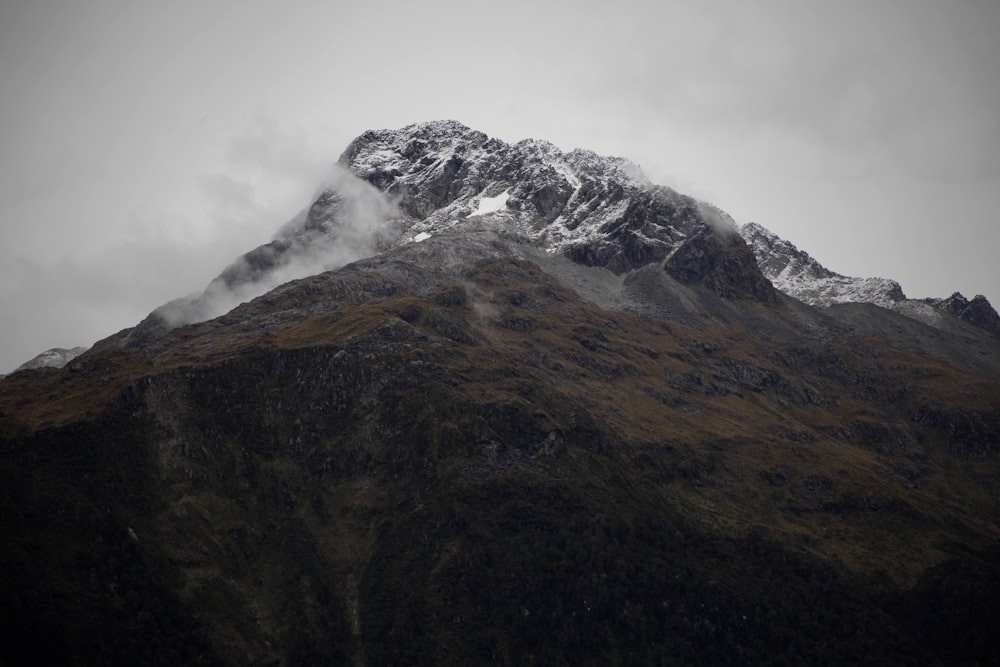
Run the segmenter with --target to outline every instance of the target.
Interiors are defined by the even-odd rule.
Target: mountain
[[[731,219],[711,206],[649,182],[629,162],[531,140],[508,145],[452,121],[363,133],[341,155],[337,177],[274,240],[238,259],[200,294],[176,300],[58,369],[24,370],[0,380],[0,596],[4,658],[16,664],[483,664],[988,663],[996,655],[1000,601],[1000,464],[1000,346],[996,337],[953,316],[954,332],[866,302],[814,307],[777,289]]]

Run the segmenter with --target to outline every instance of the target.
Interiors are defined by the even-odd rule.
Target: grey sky
[[[308,201],[347,142],[364,130],[450,117],[509,141],[532,137],[632,158],[654,180],[713,202],[742,222],[757,220],[843,274],[894,277],[910,297],[983,294],[1000,303],[1000,275],[993,254],[1000,245],[1000,44],[1000,4],[994,1],[682,2],[392,2],[247,1],[37,0],[0,5],[0,373],[49,347],[85,345],[136,322],[157,305],[201,288],[237,255],[265,241]]]

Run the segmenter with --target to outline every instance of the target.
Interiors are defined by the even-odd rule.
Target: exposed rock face
[[[723,235],[706,226],[676,247],[663,263],[664,270],[681,283],[691,285],[700,283],[719,296],[729,300],[749,298],[756,301],[774,301],[774,288],[759,270],[750,250],[736,234]]]
[[[620,158],[604,157],[582,149],[564,153],[548,142],[529,139],[510,145],[454,122],[416,124],[399,130],[385,130],[363,134],[344,152],[339,164],[387,193],[414,220],[409,233],[438,233],[471,225],[497,226],[521,235],[551,252],[561,253],[582,264],[605,267],[618,274],[664,259],[691,236],[705,229],[735,230],[735,223],[716,212],[706,214],[705,205],[665,187],[652,185],[636,166]],[[504,195],[504,205],[483,212],[483,202]]]

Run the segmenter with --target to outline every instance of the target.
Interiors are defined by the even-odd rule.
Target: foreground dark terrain
[[[375,135],[361,137],[340,160],[362,180],[395,197],[369,258],[286,283],[214,319],[178,325],[161,314],[99,343],[63,368],[26,369],[0,381],[0,662],[7,664],[455,664],[995,664],[1000,634],[1000,464],[1000,338],[953,318],[940,328],[868,303],[810,307],[772,288],[744,241],[676,193],[582,176],[561,191],[523,155],[452,125],[413,129],[389,147],[411,167],[378,170],[360,158]],[[319,198],[294,234],[255,251],[219,277],[228,285],[254,279],[280,257],[342,228],[348,194]],[[506,185],[507,209],[462,216],[462,224],[418,227],[471,191],[495,198]],[[580,229],[615,196],[624,202],[592,232],[552,251],[532,230],[549,223]],[[458,134],[452,157],[483,149],[493,160],[426,161],[438,132]],[[417,240],[402,238],[413,228],[434,231]]]

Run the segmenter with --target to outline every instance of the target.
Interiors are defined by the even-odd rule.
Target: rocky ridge
[[[937,327],[953,327],[951,316],[992,333],[1000,333],[1000,318],[984,296],[968,301],[958,293],[948,299],[907,299],[898,283],[890,279],[849,277],[830,271],[805,252],[755,222],[739,226],[720,209],[649,181],[630,161],[577,148],[565,153],[547,141],[530,139],[509,144],[453,121],[437,121],[363,133],[345,149],[327,186],[304,211],[282,227],[273,240],[241,256],[198,294],[182,297],[159,308],[120,340],[123,345],[140,346],[175,326],[210,319],[285,282],[335,268],[364,257],[449,232],[489,229],[586,266],[604,267],[619,276],[653,263],[684,284],[705,284],[721,296],[772,301],[776,290],[820,308],[842,303],[872,303]]]
[[[651,184],[637,166],[621,158],[601,156],[591,151],[579,149],[564,153],[547,141],[528,139],[510,145],[452,121],[412,125],[401,129],[365,133],[350,145],[338,162],[355,175],[383,191],[411,220],[400,241],[410,241],[436,233],[464,228],[487,228],[519,235],[551,253],[562,254],[584,265],[604,267],[617,274],[667,259],[691,238],[710,228],[726,246],[736,242],[736,224],[721,211],[664,186]]]
[[[954,292],[950,297],[943,299],[928,298],[920,300],[937,308],[951,313],[961,320],[994,334],[1000,336],[1000,316],[984,295],[976,295],[971,301],[958,292]]]
[[[777,289],[810,305],[823,307],[838,303],[870,303],[889,308],[906,298],[898,282],[884,278],[860,278],[841,275],[824,267],[807,253],[758,224],[751,222],[741,226],[739,232],[752,250],[763,273]]]
[[[810,305],[821,307],[850,303],[867,303],[886,308],[935,327],[953,328],[949,316],[996,335],[1000,335],[1000,316],[984,296],[978,294],[971,302],[958,292],[945,299],[929,298],[908,300],[898,282],[886,278],[872,277],[864,278],[844,276],[826,268],[804,251],[757,223],[750,222],[741,226],[739,232],[751,249],[762,272],[778,290]]]

